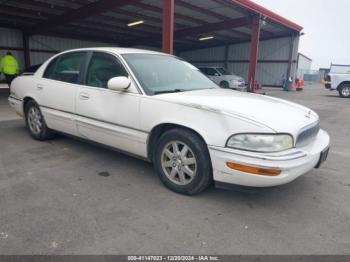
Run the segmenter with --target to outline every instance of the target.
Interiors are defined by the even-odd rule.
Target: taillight
[[[329,75],[328,74],[325,78],[326,83],[327,82],[331,82],[331,76]]]

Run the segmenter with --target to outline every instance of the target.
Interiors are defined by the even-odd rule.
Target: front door
[[[220,74],[218,73],[216,69],[212,68],[206,68],[206,70],[208,78],[210,78],[214,83],[219,84],[220,82]]]
[[[86,70],[85,85],[79,87],[76,99],[76,117],[77,127],[79,135],[88,139],[135,154],[145,156],[144,150],[147,138],[147,133],[139,129],[139,113],[140,95],[133,84],[125,91],[114,91],[107,88],[107,83],[109,79],[118,76],[128,76],[127,72],[116,56],[108,53],[100,52],[93,52],[89,63]]]

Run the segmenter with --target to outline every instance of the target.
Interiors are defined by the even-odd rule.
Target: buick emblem
[[[310,119],[311,117],[311,112],[310,110],[306,116],[305,114],[305,117]]]

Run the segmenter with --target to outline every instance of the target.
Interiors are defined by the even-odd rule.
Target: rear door
[[[76,113],[77,127],[79,135],[88,139],[138,155],[144,155],[144,149],[147,138],[147,134],[139,129],[139,113],[140,95],[133,83],[126,91],[115,91],[107,89],[107,84],[108,80],[114,77],[121,76],[129,77],[129,74],[118,58],[112,54],[98,51],[91,53],[89,62],[87,65],[84,80],[85,85],[78,87],[78,92],[76,98]]]
[[[83,66],[87,56],[87,52],[76,51],[78,52],[69,52],[57,57],[50,62],[45,71],[42,78],[38,82],[36,87],[37,91],[38,99],[41,109],[48,126],[53,129],[70,134],[77,135],[76,125],[74,120],[75,108],[75,98],[81,79]]]

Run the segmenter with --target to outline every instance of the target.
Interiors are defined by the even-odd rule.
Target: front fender
[[[195,107],[189,104],[188,105],[166,101],[164,101],[154,97],[144,97],[140,103],[140,129],[150,131],[155,127],[161,124],[172,124],[186,127],[195,131],[203,138],[207,145],[211,145],[224,147],[228,138],[233,134],[244,132],[271,132],[271,129],[254,122],[245,119],[224,114],[217,111]]]

